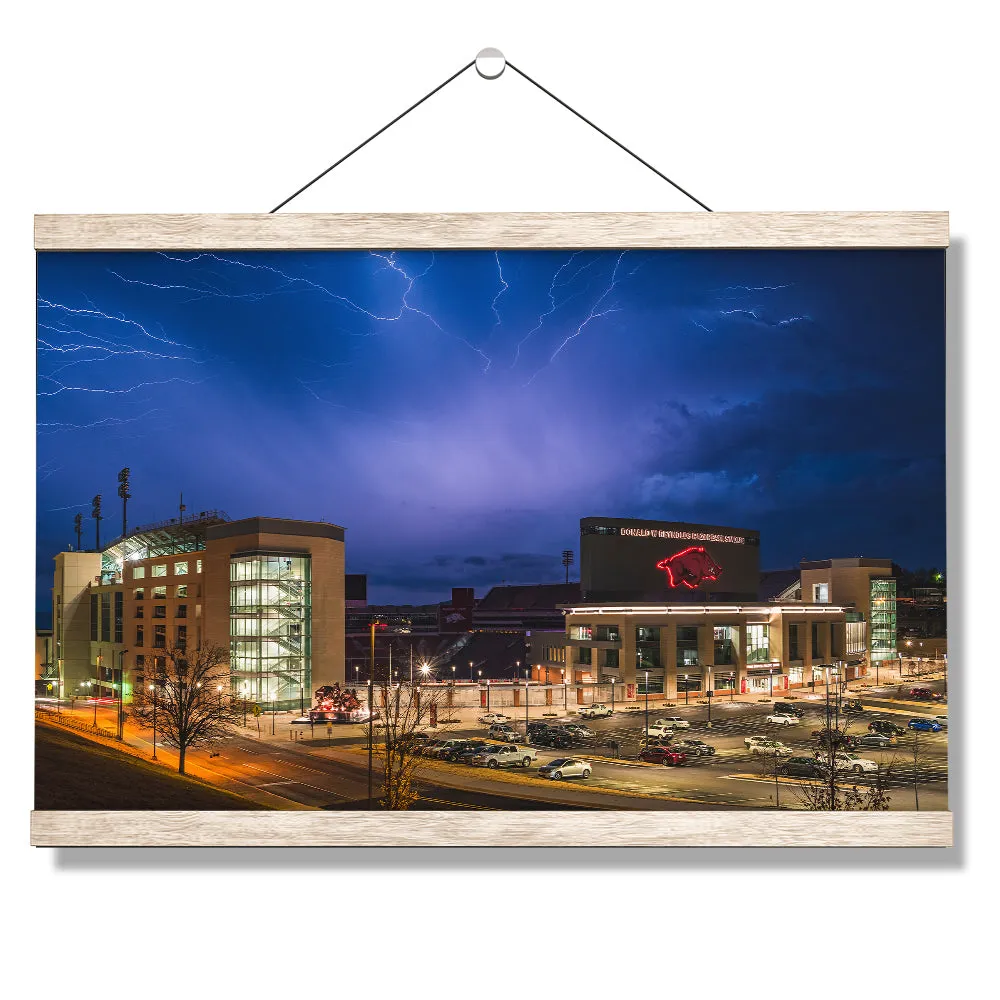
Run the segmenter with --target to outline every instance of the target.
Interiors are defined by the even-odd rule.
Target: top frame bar
[[[706,249],[945,248],[950,244],[948,212],[650,213],[310,214],[42,215],[35,216],[35,249],[39,251],[358,249],[497,249],[702,248]]]

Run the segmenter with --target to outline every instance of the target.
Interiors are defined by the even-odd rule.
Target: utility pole
[[[124,538],[127,533],[127,501],[131,498],[130,485],[130,471],[129,467],[123,467],[118,474],[118,495],[122,500],[122,537]]]
[[[95,549],[100,552],[100,521],[103,519],[101,505],[102,497],[99,493],[92,498],[92,517],[95,521],[96,529],[96,536]]]

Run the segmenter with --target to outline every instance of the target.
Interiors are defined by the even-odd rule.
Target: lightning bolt
[[[549,308],[539,315],[535,326],[517,343],[511,369],[517,365],[521,348],[537,332],[541,329],[546,318],[554,313],[559,306],[564,304],[581,293],[575,293],[557,304],[555,292],[558,287],[571,284],[585,270],[592,266],[597,258],[593,258],[578,269],[567,279],[560,281],[560,276],[583,251],[576,251],[556,270],[551,281],[547,294],[549,301]]]
[[[154,408],[133,417],[107,417],[85,424],[80,424],[58,421],[40,422],[36,425],[40,434],[51,434],[74,430],[86,430],[121,425],[135,422],[157,412],[161,412],[160,408]]]
[[[38,378],[51,382],[58,387],[53,391],[36,393],[40,397],[50,397],[58,395],[64,392],[79,392],[108,395],[126,395],[145,387],[165,385],[179,382],[190,385],[199,385],[208,379],[190,380],[177,377],[163,380],[153,380],[145,381],[123,388],[114,389],[110,388],[66,385],[49,376],[39,374]]]
[[[494,252],[501,287],[492,301],[491,306],[493,312],[496,318],[494,326],[494,329],[501,325],[501,318],[497,306],[498,301],[508,289],[509,285],[504,278],[498,250]]]
[[[622,251],[619,255],[613,269],[610,281],[599,297],[591,306],[586,317],[578,325],[574,331],[567,335],[551,355],[549,359],[550,365],[570,342],[579,337],[588,326],[596,320],[620,310],[615,306],[609,306],[605,308],[600,308],[602,304],[618,284],[618,273],[623,259],[628,251]],[[526,385],[530,385],[540,372],[541,368],[531,376]]]

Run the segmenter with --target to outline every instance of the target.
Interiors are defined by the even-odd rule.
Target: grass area
[[[180,775],[161,766],[144,761],[55,726],[35,724],[35,806],[36,810],[256,810],[267,808],[249,800],[191,777]]]

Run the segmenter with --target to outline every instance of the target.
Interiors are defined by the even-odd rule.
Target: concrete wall
[[[88,694],[87,681],[93,678],[90,653],[90,612],[89,587],[101,571],[101,554],[97,552],[60,552],[55,557],[55,568],[53,592],[53,618],[54,652],[62,678],[62,695],[67,696]]]

